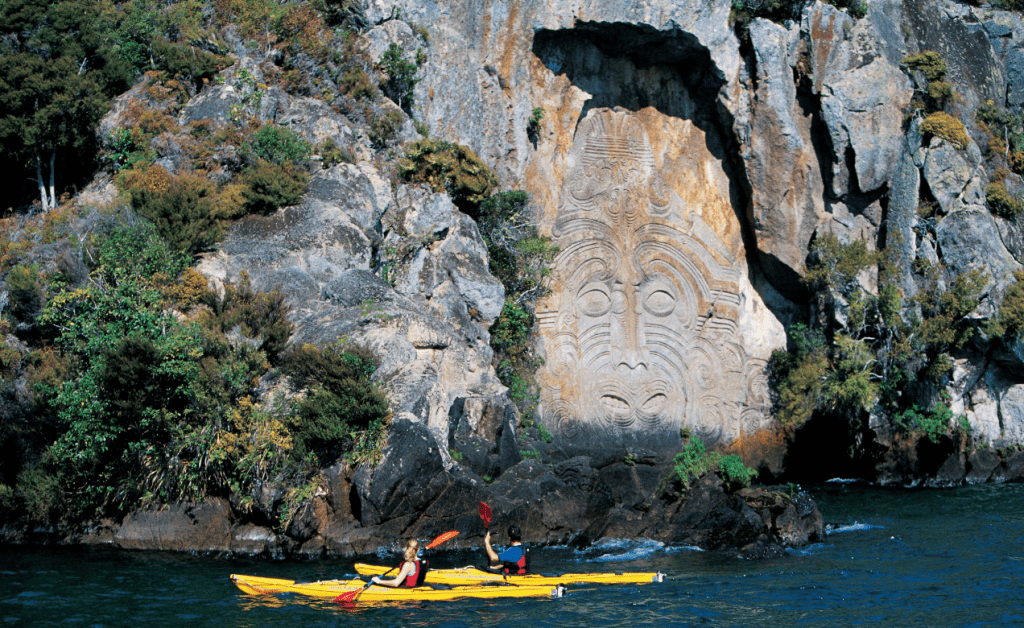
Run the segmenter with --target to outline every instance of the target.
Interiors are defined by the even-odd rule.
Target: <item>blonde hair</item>
[[[404,551],[404,558],[406,562],[411,562],[416,561],[419,544],[417,540],[414,539],[409,541]]]

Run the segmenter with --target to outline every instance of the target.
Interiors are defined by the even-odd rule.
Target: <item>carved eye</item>
[[[642,412],[648,415],[657,415],[662,413],[667,403],[667,397],[663,394],[656,394],[648,399],[642,406]]]
[[[578,302],[580,310],[588,316],[594,317],[603,315],[608,312],[611,306],[611,300],[605,292],[597,289],[593,289],[586,292],[579,297]]]
[[[644,306],[647,311],[656,316],[666,316],[671,313],[674,309],[676,299],[673,295],[666,291],[662,290],[658,290],[651,293],[644,302]]]
[[[613,395],[605,395],[601,397],[601,401],[606,408],[613,414],[622,416],[630,413],[630,408],[628,403],[621,398]]]

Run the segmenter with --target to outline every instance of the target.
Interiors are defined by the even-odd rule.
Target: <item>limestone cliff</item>
[[[349,336],[383,358],[376,376],[388,395],[394,415],[382,461],[353,468],[341,462],[323,472],[322,488],[282,532],[226,500],[133,514],[125,523],[96,528],[89,539],[132,547],[306,554],[366,552],[395,536],[425,536],[449,529],[480,532],[475,504],[488,500],[502,522],[518,521],[532,541],[564,542],[610,536],[645,536],[761,555],[821,537],[821,517],[806,497],[757,489],[731,493],[714,474],[687,488],[674,479],[671,460],[690,434],[718,451],[738,453],[766,479],[822,479],[849,472],[882,483],[950,484],[1020,479],[1024,470],[1024,355],[1019,341],[986,332],[1024,259],[1024,234],[1016,219],[993,215],[985,190],[998,177],[977,111],[984,105],[1018,111],[1024,100],[1024,27],[1019,14],[944,0],[874,0],[862,17],[818,1],[803,7],[797,20],[736,19],[729,1],[369,0],[361,38],[374,60],[396,42],[410,55],[419,42],[429,42],[410,112],[382,103],[398,122],[395,137],[383,142],[368,125],[315,98],[269,88],[254,115],[290,128],[312,143],[344,146],[350,159],[321,168],[315,158],[309,190],[296,206],[241,219],[197,268],[219,288],[247,276],[256,289],[283,291],[297,327],[291,341],[322,343]],[[969,436],[947,424],[937,442],[909,435],[885,412],[863,410],[863,422],[829,423],[818,416],[800,427],[781,425],[768,365],[774,351],[787,348],[787,329],[803,319],[829,326],[849,315],[842,294],[814,295],[802,280],[816,240],[829,236],[889,252],[897,274],[885,275],[908,301],[924,291],[920,266],[942,264],[941,284],[981,268],[985,286],[969,314],[977,339],[955,351],[951,374],[919,396],[943,400],[970,425]],[[533,305],[538,404],[526,423],[495,373],[489,330],[503,309],[504,287],[490,272],[487,248],[476,223],[446,194],[395,177],[395,157],[424,130],[433,138],[468,146],[497,174],[503,188],[527,190],[538,231],[559,247],[543,297]],[[921,51],[941,51],[955,94],[944,111],[967,126],[964,143],[922,131],[921,82],[904,60]],[[205,87],[180,110],[178,122],[227,122],[243,101],[230,81]],[[217,539],[167,542],[148,530],[165,524],[176,529],[199,517]],[[237,65],[221,75],[235,77],[241,67],[259,82],[279,69],[234,41]],[[865,293],[879,295],[878,261],[856,276]],[[89,203],[112,193],[99,178],[80,199]],[[1024,190],[1019,174],[998,172],[1010,194]],[[121,101],[102,124],[117,129],[126,110]],[[160,163],[172,172],[181,167],[169,150]],[[259,389],[269,403],[276,383],[264,380]]]

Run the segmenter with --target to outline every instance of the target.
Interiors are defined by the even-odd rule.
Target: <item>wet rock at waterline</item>
[[[504,472],[498,480],[490,484],[461,467],[445,470],[439,452],[430,446],[432,434],[422,422],[402,418],[393,423],[383,461],[375,468],[341,465],[325,470],[323,487],[283,531],[252,523],[253,513],[233,510],[226,500],[208,500],[200,504],[181,503],[166,509],[143,510],[101,532],[85,535],[81,541],[124,548],[307,557],[369,554],[402,538],[430,539],[447,530],[460,530],[459,547],[481,547],[483,530],[477,504],[485,500],[493,510],[492,530],[502,531],[513,523],[521,527],[525,542],[585,546],[601,538],[644,538],[717,550],[739,551],[741,555],[753,558],[780,555],[785,547],[797,547],[824,539],[822,516],[809,498],[758,487],[728,494],[716,475],[708,475],[686,490],[673,478],[671,468],[618,463],[596,470],[588,458],[575,458],[553,467],[527,459]]]

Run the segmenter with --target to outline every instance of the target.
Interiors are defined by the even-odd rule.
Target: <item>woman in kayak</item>
[[[495,552],[491,544],[489,530],[485,536],[485,548],[490,562],[489,569],[493,571],[502,571],[506,574],[522,575],[527,573],[529,568],[529,560],[526,548],[521,545],[521,532],[518,526],[513,525],[508,528],[508,534],[511,546],[499,554]]]
[[[421,585],[427,569],[425,562],[418,559],[417,555],[419,543],[414,539],[409,541],[404,550],[404,560],[396,577],[391,580],[384,580],[379,576],[375,576],[370,580],[377,585],[392,587],[415,587]]]

